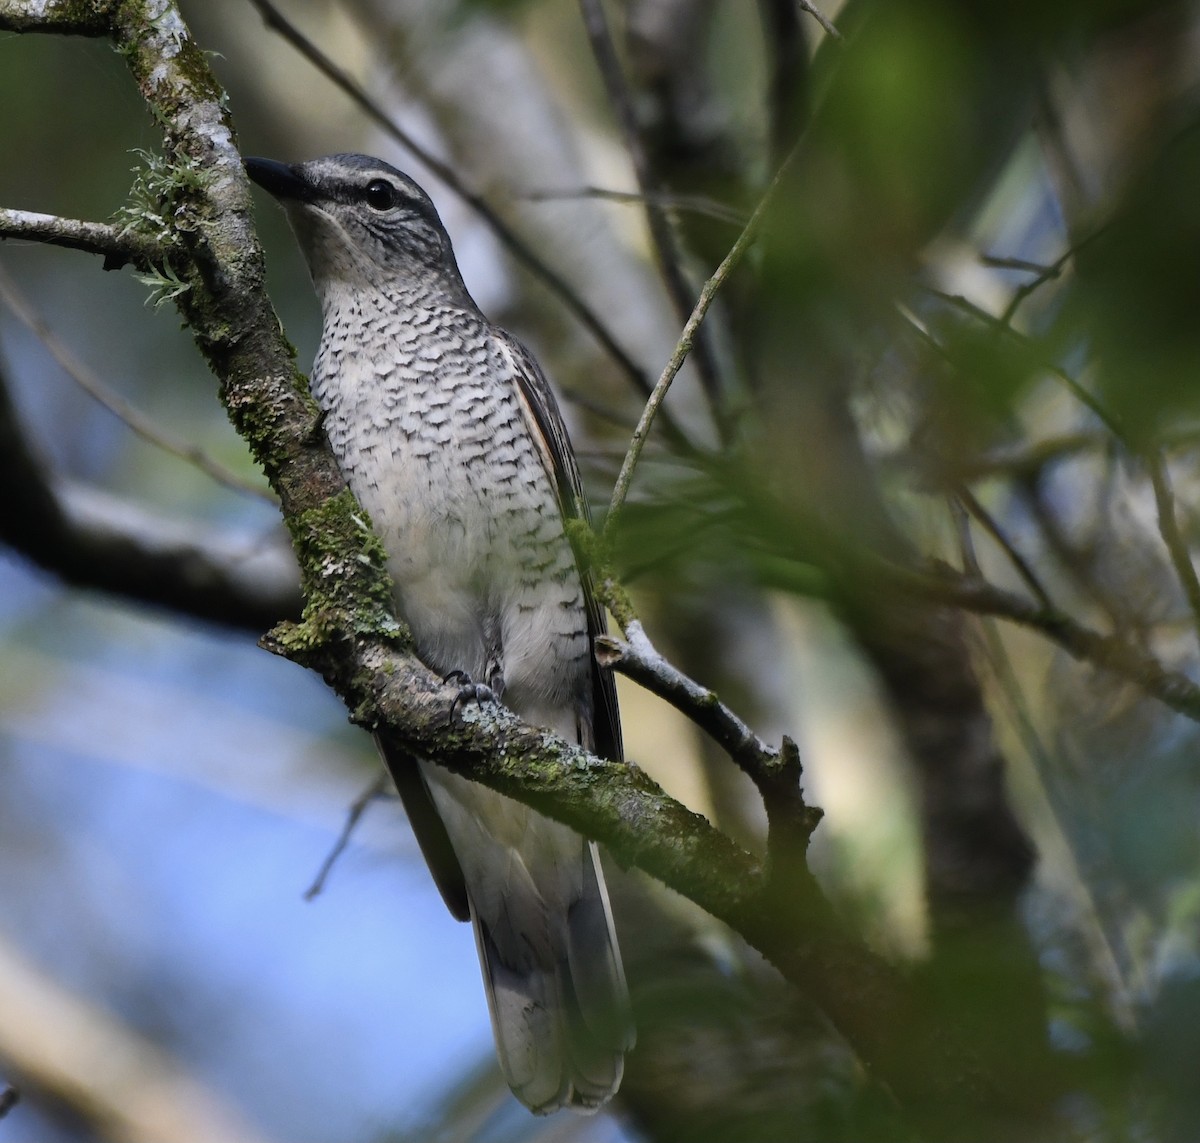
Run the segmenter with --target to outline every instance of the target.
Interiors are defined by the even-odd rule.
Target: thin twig
[[[995,519],[969,489],[961,486],[957,491],[957,497],[969,514],[976,519],[1003,551],[1017,572],[1044,608],[1053,609],[1054,605],[1047,591],[1029,563],[1017,549]]]
[[[635,112],[633,96],[627,85],[601,0],[579,0],[585,29],[610,102],[614,110],[645,208],[645,215],[656,259],[667,293],[679,319],[685,320],[690,310],[693,291],[683,272],[675,235],[668,219],[655,200],[660,190]],[[730,431],[716,359],[706,334],[698,333],[695,346],[695,366],[721,440],[727,440]]]
[[[1002,589],[983,579],[940,565],[933,571],[913,570],[880,557],[842,552],[857,563],[858,574],[875,579],[885,591],[897,591],[980,615],[1002,618],[1041,633],[1073,657],[1136,684],[1144,693],[1192,720],[1200,723],[1200,685],[1179,671],[1168,669],[1153,655],[1121,636],[1099,632],[1055,608],[1047,608],[1023,595]],[[809,594],[812,586],[805,566],[793,560],[759,559],[755,563],[763,583]]]
[[[1010,721],[1032,767],[1050,815],[1050,823],[1058,837],[1078,902],[1082,905],[1087,924],[1081,930],[1095,969],[1102,979],[1104,991],[1121,1028],[1128,1032],[1135,1031],[1137,1021],[1121,962],[1114,949],[1111,927],[1103,915],[1097,898],[1080,869],[1077,843],[1063,823],[1070,813],[1073,791],[1064,791],[1055,758],[1042,740],[1009,653],[993,620],[985,620],[980,623],[986,659],[991,669],[1001,701],[1007,705]]]
[[[602,635],[595,640],[595,656],[602,666],[617,670],[676,708],[710,736],[751,780],[759,791],[768,817],[768,846],[772,876],[785,877],[785,871],[801,860],[808,840],[822,817],[822,811],[804,803],[800,785],[802,767],[798,751],[793,741],[785,737],[780,750],[773,749],[711,691],[682,672],[659,653],[646,634],[640,621],[634,618],[623,623],[626,640]]]
[[[985,581],[942,568],[932,575],[880,563],[873,569],[894,586],[913,594],[982,615],[995,616],[1041,632],[1075,658],[1109,671],[1138,685],[1145,693],[1195,721],[1200,721],[1200,687],[1184,674],[1169,669],[1149,653],[1119,637],[1098,632],[1055,608],[1048,608]]]
[[[342,828],[333,846],[322,863],[312,883],[303,895],[305,901],[312,901],[322,892],[335,864],[348,845],[352,835],[371,803],[384,795],[389,781],[386,773],[381,772],[375,779],[355,800],[350,806]]]
[[[990,268],[1005,269],[1032,273],[1043,279],[1047,280],[1057,276],[1058,270],[1052,265],[1012,256],[991,255],[984,253],[979,255],[981,264]]]
[[[745,225],[746,217],[744,213],[708,196],[679,194],[663,191],[647,193],[641,192],[627,192],[592,186],[583,186],[575,189],[555,191],[550,190],[530,191],[521,196],[528,202],[546,202],[590,198],[606,200],[624,204],[641,205],[649,203],[665,210],[701,214],[739,227]]]
[[[982,570],[977,557],[970,526],[970,519],[961,497],[956,493],[947,497],[948,506],[955,528],[959,543],[960,556],[964,572],[969,576],[982,577]]]
[[[1186,541],[1180,529],[1175,507],[1175,499],[1168,472],[1161,451],[1155,450],[1144,457],[1153,488],[1158,518],[1158,528],[1190,607],[1198,635],[1200,635],[1200,582]]]
[[[626,637],[623,641],[610,635],[596,638],[596,657],[602,666],[617,670],[676,707],[710,735],[756,783],[774,778],[779,753],[768,745],[710,690],[683,673],[658,652],[646,634],[640,620],[635,619],[623,625]]]
[[[1076,588],[1102,611],[1117,634],[1123,636],[1140,626],[1138,619],[1132,612],[1123,598],[1116,597],[1101,586],[1104,577],[1096,574],[1096,555],[1092,545],[1078,546],[1068,536],[1063,524],[1059,519],[1051,496],[1047,495],[1045,484],[1038,473],[1026,478],[1019,479],[1016,486],[1026,509],[1036,522],[1039,532],[1053,556],[1070,577]]]
[[[797,0],[798,6],[805,12],[813,17],[831,39],[840,43],[844,41],[844,37],[828,17],[821,12],[808,0]]]
[[[603,531],[606,542],[610,540],[628,494],[633,475],[651,428],[671,385],[691,350],[694,338],[716,293],[753,243],[795,152],[794,150],[779,168],[738,238],[720,265],[705,284],[686,323],[675,348],[646,403],[632,437],[615,484]]]
[[[106,269],[114,269],[130,262],[144,269],[161,260],[162,250],[156,242],[142,235],[107,224],[66,218],[28,211],[0,208],[0,239],[23,239],[104,256]]]
[[[277,33],[348,97],[376,124],[428,168],[430,172],[479,216],[513,256],[548,287],[618,365],[638,391],[645,396],[651,392],[648,375],[632,359],[596,314],[561,275],[550,267],[531,249],[486,200],[465,185],[451,166],[440,159],[399,126],[362,87],[286,18],[271,0],[249,0],[269,29]],[[685,437],[672,421],[666,428],[675,443],[684,443]]]
[[[128,429],[151,445],[192,465],[217,482],[238,492],[274,503],[275,499],[256,484],[250,482],[212,458],[196,445],[161,428],[103,382],[69,350],[33,308],[6,272],[0,267],[0,299],[13,313],[42,343],[53,358],[72,380],[91,397],[120,420]]]
[[[1067,262],[1074,257],[1074,248],[1068,250],[1048,266],[1038,268],[1030,280],[1022,284],[1014,291],[999,320],[1002,325],[1011,325],[1017,311],[1026,299],[1048,282],[1059,278]],[[994,259],[991,264],[996,265]]]
[[[984,256],[983,260],[986,265],[1034,272],[1034,277],[1016,289],[999,320],[1002,325],[1010,325],[1018,309],[1030,296],[1048,282],[1059,278],[1068,262],[1072,261],[1084,248],[1102,234],[1107,227],[1099,227],[1077,242],[1070,245],[1056,260],[1045,266],[1017,259],[1006,259]]]

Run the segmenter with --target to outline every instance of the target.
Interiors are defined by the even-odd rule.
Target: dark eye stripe
[[[372,220],[365,217],[360,221],[374,233],[384,236],[396,226],[416,222],[424,223],[435,232],[442,232],[442,223],[433,204],[415,185],[403,180],[388,178],[383,172],[371,174],[365,181],[360,181],[369,173],[364,171],[355,179],[341,181],[326,192],[333,201],[350,206],[362,205],[368,207]]]

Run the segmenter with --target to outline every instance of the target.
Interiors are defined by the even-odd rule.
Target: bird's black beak
[[[254,157],[244,158],[245,169],[252,180],[277,198],[304,201],[312,201],[316,196],[315,188],[307,180],[297,173],[296,168],[276,160]]]

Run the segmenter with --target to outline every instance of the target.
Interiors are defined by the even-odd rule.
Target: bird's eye
[[[365,191],[365,199],[368,205],[378,211],[386,211],[396,205],[397,199],[396,189],[391,183],[383,179],[375,179],[368,184]]]

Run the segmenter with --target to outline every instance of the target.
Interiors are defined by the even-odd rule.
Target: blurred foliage
[[[1099,393],[1122,429],[1134,443],[1152,443],[1168,430],[1195,420],[1197,410],[1194,395],[1197,363],[1200,359],[1200,332],[1194,319],[1200,300],[1200,280],[1195,271],[1200,255],[1200,208],[1189,190],[1200,178],[1200,124],[1193,115],[1161,126],[1161,140],[1147,163],[1135,173],[1119,204],[1081,255],[1079,287],[1073,291],[1057,332],[1065,345],[1083,346],[1095,362]]]

